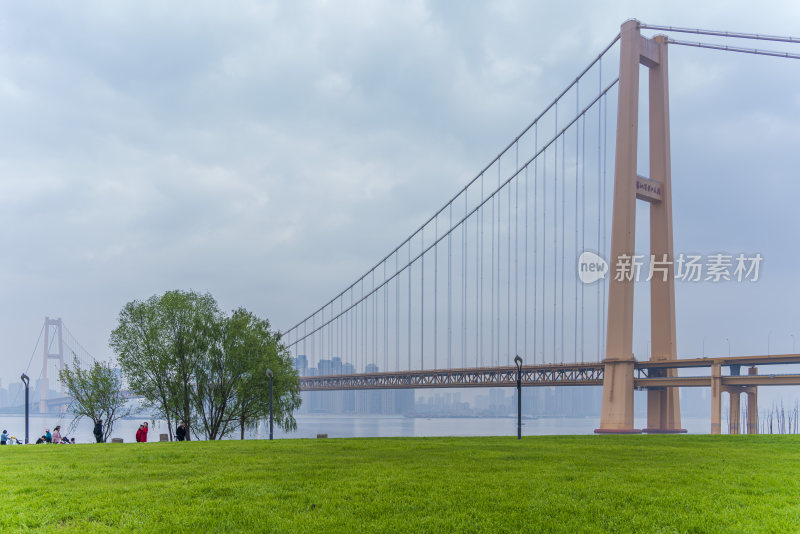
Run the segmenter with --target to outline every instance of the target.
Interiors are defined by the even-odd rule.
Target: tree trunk
[[[168,411],[165,410],[165,415],[167,423],[169,438],[170,441],[173,441],[173,436],[171,423],[171,419],[169,415]]]
[[[187,431],[186,436],[186,441],[190,441],[190,434],[189,430],[191,426],[189,417],[191,409],[189,403],[189,393],[188,382],[184,381],[184,420],[186,423],[186,427]]]

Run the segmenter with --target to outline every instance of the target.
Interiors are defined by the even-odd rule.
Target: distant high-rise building
[[[307,371],[308,367],[308,361],[306,355],[298,355],[297,357],[292,359],[294,367],[298,372],[299,376],[306,376]]]
[[[24,386],[22,382],[13,382],[8,386],[9,398],[8,403],[13,406],[24,405]]]
[[[332,371],[332,364],[331,360],[325,359],[321,359],[318,363],[317,368],[320,375],[329,375],[333,374]]]

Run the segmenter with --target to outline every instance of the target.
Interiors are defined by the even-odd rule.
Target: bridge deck
[[[338,375],[306,376],[300,378],[300,388],[304,391],[383,389],[451,388],[476,387],[503,387],[516,385],[517,369],[512,366],[384,372]],[[800,364],[800,354],[784,355],[748,356],[717,358],[697,358],[666,361],[635,361],[636,377],[633,384],[639,389],[670,387],[711,387],[711,376],[664,377],[656,375],[664,369],[677,368],[709,368],[716,363],[724,367],[771,365]],[[605,366],[603,362],[585,363],[549,364],[522,367],[522,385],[527,386],[602,386]],[[765,374],[763,375],[735,376],[727,375],[722,377],[722,386],[775,385],[800,385],[800,374]]]

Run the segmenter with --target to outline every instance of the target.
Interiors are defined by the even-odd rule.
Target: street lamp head
[[[272,370],[268,368],[266,371],[266,373],[267,377],[272,378],[274,375]]]
[[[519,370],[521,367],[523,362],[522,358],[518,355],[516,355],[514,359],[514,361],[516,365],[518,368]]]
[[[21,379],[26,386],[29,382],[29,378],[24,372],[21,376]]]

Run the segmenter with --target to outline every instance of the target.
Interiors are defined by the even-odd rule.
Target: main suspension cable
[[[759,55],[792,59],[800,59],[800,54],[786,52],[749,48],[737,47],[726,45],[722,45],[706,43],[685,41],[681,41],[668,38],[667,43],[676,45],[726,51]]]
[[[617,42],[621,38],[619,33],[612,40],[578,75],[542,112],[538,115],[493,159],[448,201],[431,216],[415,231],[411,234],[394,249],[363,274],[362,277],[353,282],[349,286],[327,302],[323,307],[328,306],[358,284],[360,279],[365,277],[393,255],[395,251],[410,243],[411,239],[418,234],[453,202],[459,198],[461,194],[481,177],[513,146],[556,105],[593,66],[599,62],[602,58]],[[317,310],[290,328],[286,329],[284,333],[295,330],[317,313]]]
[[[744,39],[761,40],[777,42],[800,43],[800,38],[788,36],[777,36],[746,33],[686,28],[679,27],[639,24],[639,29],[646,29],[660,31],[716,36],[729,38]]]

